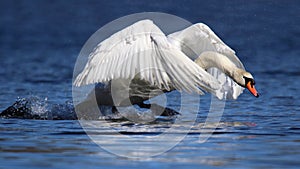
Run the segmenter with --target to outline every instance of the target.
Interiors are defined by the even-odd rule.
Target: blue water
[[[90,139],[76,120],[42,120],[20,119],[0,119],[0,168],[135,168],[286,168],[298,168],[300,164],[300,94],[299,90],[300,64],[300,16],[299,1],[201,1],[185,1],[175,2],[167,0],[162,2],[158,1],[71,1],[29,1],[0,1],[0,110],[4,110],[18,99],[38,97],[38,111],[46,111],[58,105],[67,106],[72,99],[71,83],[74,64],[81,48],[89,37],[102,26],[109,22],[122,16],[138,12],[151,11],[170,13],[188,20],[193,23],[202,22],[207,24],[230,46],[235,50],[247,69],[255,75],[257,89],[261,95],[257,100],[246,91],[235,101],[228,101],[221,121],[221,125],[205,143],[199,144],[199,129],[192,130],[180,144],[163,154],[153,157],[135,159],[116,156],[102,149]],[[127,124],[123,122],[110,122],[119,130],[127,129],[136,132],[137,137],[147,137],[154,129],[159,130],[169,125],[168,121],[151,124]],[[199,121],[203,120],[205,109],[205,104],[198,117]],[[112,135],[111,145],[119,146],[117,142]],[[64,115],[72,112],[68,109],[60,109]],[[110,136],[104,130],[101,135]],[[192,114],[188,112],[182,116],[188,116]],[[179,103],[174,101],[174,107]]]

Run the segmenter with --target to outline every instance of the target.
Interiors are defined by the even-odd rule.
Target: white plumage
[[[98,83],[105,83],[112,80],[129,79],[137,78],[146,82],[160,89],[169,91],[174,89],[191,93],[192,92],[203,94],[203,90],[213,93],[219,98],[232,98],[236,99],[244,89],[233,80],[218,69],[210,67],[207,71],[193,61],[204,52],[209,51],[214,51],[223,55],[228,59],[238,68],[244,70],[244,66],[235,54],[235,52],[219,39],[209,27],[201,23],[195,24],[181,31],[173,33],[167,36],[150,20],[142,20],[114,34],[97,45],[93,52],[89,56],[87,64],[82,71],[76,78],[73,83],[76,86]]]

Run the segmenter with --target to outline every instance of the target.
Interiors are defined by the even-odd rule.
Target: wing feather
[[[157,87],[168,90],[173,89],[189,92],[195,92],[203,94],[200,88],[208,90],[214,90],[220,87],[218,81],[195,63],[176,47],[170,43],[162,31],[150,20],[142,20],[114,34],[110,37],[99,44],[89,56],[88,61],[82,72],[77,76],[73,83],[75,86],[79,86],[96,83],[104,83],[114,79],[131,79],[138,75],[140,79],[144,80]]]

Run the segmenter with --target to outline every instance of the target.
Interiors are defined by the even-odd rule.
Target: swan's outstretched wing
[[[238,67],[244,69],[243,65],[239,59],[235,54],[235,51],[233,50],[222,41],[208,26],[202,23],[197,23],[181,31],[176,32],[169,35],[168,36],[169,40],[178,47],[189,57],[193,60],[194,60],[199,57],[202,52],[209,51],[215,51],[220,53],[226,56]]]
[[[235,51],[230,48],[206,25],[202,23],[197,23],[181,31],[173,33],[168,36],[169,41],[180,49],[184,53],[193,60],[199,57],[202,52],[209,51],[214,51],[220,53],[224,55],[230,59],[238,68],[245,69],[239,58],[235,55]],[[235,99],[242,93],[244,89],[237,84],[230,78],[220,71],[213,67],[209,72],[221,82],[222,88],[215,91],[216,96],[221,99],[224,98],[230,98]]]
[[[183,53],[175,47],[171,45],[162,31],[150,20],[142,20],[114,34],[110,37],[99,44],[90,55],[87,63],[84,69],[76,78],[73,84],[76,86],[80,86],[94,83],[105,82],[116,79],[131,79],[138,75],[139,79],[144,80],[157,87],[168,90],[172,88],[182,91],[203,93],[198,87],[210,91],[220,87],[218,81],[208,73],[197,65]]]

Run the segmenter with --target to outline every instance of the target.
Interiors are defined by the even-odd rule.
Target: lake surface
[[[17,99],[30,100],[35,107],[35,113],[53,112],[54,110],[66,119],[59,120],[7,119],[0,119],[0,168],[95,168],[240,168],[300,168],[300,92],[299,88],[300,64],[300,16],[299,1],[232,1],[228,2],[216,1],[182,1],[178,2],[168,1],[124,1],[120,2],[106,1],[27,1],[0,1],[0,90],[0,107],[1,111],[12,105]],[[203,22],[210,26],[221,39],[235,50],[246,68],[253,74],[256,80],[256,87],[260,94],[260,98],[255,98],[246,90],[236,101],[227,101],[226,105],[220,124],[205,143],[199,143],[199,136],[202,132],[201,125],[206,117],[210,101],[210,95],[203,96],[200,100],[200,111],[195,113],[187,111],[181,117],[188,118],[197,115],[196,122],[192,129],[185,135],[186,128],[182,127],[187,121],[178,122],[174,135],[185,137],[178,145],[164,153],[153,157],[129,158],[117,156],[105,150],[92,141],[78,121],[72,119],[72,75],[75,62],[81,48],[89,37],[102,26],[111,21],[125,15],[145,11],[164,12],[179,16],[193,23]],[[112,121],[108,122],[116,131],[128,136],[143,139],[159,134],[171,125],[172,121],[162,120],[149,124],[136,124],[125,121]],[[122,149],[122,142],[111,132],[104,129],[93,133],[97,137],[108,138],[105,144]],[[173,99],[170,104],[172,108],[176,108],[181,103],[175,100],[179,92],[173,92],[168,95]],[[189,105],[199,104],[195,96],[191,95]],[[101,125],[101,120],[96,122]]]

